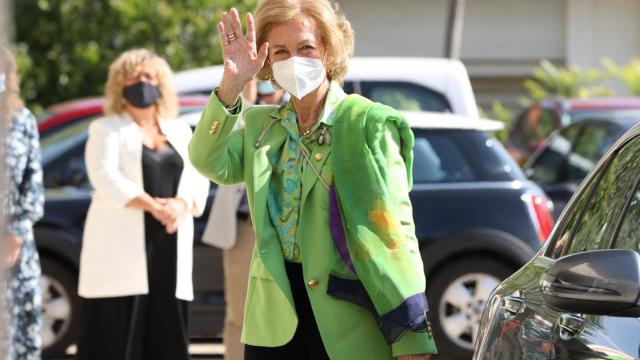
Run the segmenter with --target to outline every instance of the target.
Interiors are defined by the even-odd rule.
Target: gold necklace
[[[309,126],[303,127],[299,125],[300,135],[304,137],[304,136],[308,136],[310,133],[312,128],[317,124],[318,120],[316,117],[316,120],[311,124]]]

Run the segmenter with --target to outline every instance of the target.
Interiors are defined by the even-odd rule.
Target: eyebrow
[[[298,47],[299,46],[306,43],[316,43],[316,41],[312,39],[304,39],[298,43]],[[276,44],[274,45],[270,45],[270,48],[285,48],[288,46],[280,44]]]

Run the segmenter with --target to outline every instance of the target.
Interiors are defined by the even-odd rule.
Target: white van
[[[399,110],[420,111],[450,112],[475,118],[479,117],[477,106],[466,69],[459,60],[428,58],[373,57],[361,58],[352,58],[344,83],[344,90],[348,93],[359,93],[372,100],[386,104]],[[174,76],[178,93],[183,95],[210,94],[214,86],[218,84],[222,76],[223,66],[218,65],[179,72]]]

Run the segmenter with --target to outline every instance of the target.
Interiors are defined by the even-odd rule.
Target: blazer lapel
[[[312,146],[309,149],[309,158],[312,164],[321,176],[322,175],[324,167],[330,155],[332,146],[328,145],[319,145],[314,142]],[[306,164],[304,174],[303,172],[302,187],[302,191],[300,209],[304,209],[305,202],[312,188],[315,186],[319,179],[314,170],[310,168],[310,164]]]
[[[253,192],[254,213],[252,218],[256,229],[261,229],[268,225],[271,226],[268,222],[267,197],[270,177],[272,172],[272,165],[270,161],[274,151],[279,151],[287,136],[286,130],[276,123],[270,130],[272,134],[264,139],[263,144],[253,152],[252,184],[247,183],[251,188],[246,190]],[[266,245],[262,240],[257,244],[261,247]],[[252,144],[256,142],[255,139]]]

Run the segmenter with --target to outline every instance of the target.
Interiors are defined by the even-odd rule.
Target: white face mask
[[[6,77],[5,73],[0,73],[0,93],[4,92],[6,89]]]
[[[321,60],[319,59],[293,56],[286,60],[276,62],[272,66],[273,76],[277,84],[293,96],[300,99],[316,89],[324,80],[326,76],[326,71]]]

